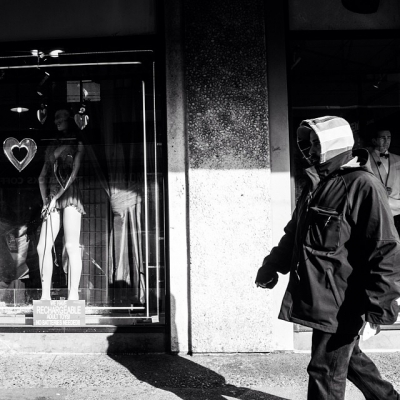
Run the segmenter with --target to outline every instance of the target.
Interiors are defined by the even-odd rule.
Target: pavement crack
[[[52,359],[50,364],[46,370],[45,370],[41,379],[40,387],[45,387],[44,384],[45,379],[46,379],[51,368],[57,356],[58,355],[54,355]]]

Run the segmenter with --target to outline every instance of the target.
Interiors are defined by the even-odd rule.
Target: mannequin
[[[45,155],[45,162],[39,178],[40,191],[43,203],[42,216],[43,220],[37,249],[38,251],[42,285],[42,293],[41,300],[51,300],[50,295],[53,267],[52,249],[62,223],[64,235],[65,249],[68,255],[70,268],[68,276],[68,300],[79,300],[78,291],[82,268],[82,261],[80,245],[81,217],[85,212],[81,200],[81,194],[77,185],[76,179],[81,163],[84,152],[83,142],[77,138],[75,134],[71,132],[74,122],[69,111],[65,109],[61,109],[55,112],[55,122],[58,133],[57,138],[47,147]]]

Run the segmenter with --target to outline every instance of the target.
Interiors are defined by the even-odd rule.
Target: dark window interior
[[[293,161],[292,168],[296,183],[296,198],[302,185],[302,172],[300,156],[297,150],[295,138],[297,127],[302,120],[327,115],[335,115],[343,117],[350,123],[354,133],[357,148],[368,144],[366,134],[369,125],[377,121],[392,132],[391,151],[400,155],[399,95],[400,75],[400,40],[396,32],[360,32],[356,33],[348,32],[314,32],[304,33],[292,32],[288,48],[288,70],[290,113],[290,121]]]

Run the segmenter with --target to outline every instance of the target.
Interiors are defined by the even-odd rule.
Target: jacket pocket
[[[309,225],[305,244],[316,250],[329,251],[334,251],[338,248],[340,240],[340,234],[342,218],[342,215],[333,209],[314,207],[310,207],[309,212]]]
[[[337,306],[339,307],[341,305],[342,301],[338,290],[336,284],[334,280],[333,273],[332,269],[327,269],[326,272],[327,281],[327,285],[331,290]]]

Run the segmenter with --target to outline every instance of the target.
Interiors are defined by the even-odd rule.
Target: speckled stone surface
[[[270,214],[270,185],[266,57],[263,1],[254,1],[251,6],[240,0],[202,1],[189,0],[182,3],[184,7],[185,71],[187,104],[188,173],[190,280],[190,307],[192,350],[196,352],[268,351],[275,349],[272,322],[278,313],[271,308],[273,293],[256,289],[254,283],[256,272],[267,252],[271,239]]]
[[[219,1],[207,0],[201,2],[185,0],[185,53],[188,111],[188,125],[190,160],[190,168],[223,169],[247,169],[268,167],[267,102],[265,34],[263,1],[254,1],[251,6],[240,0],[223,0]]]
[[[164,354],[107,356],[108,355],[27,355],[3,355],[0,360],[0,400],[123,400],[128,399],[153,400],[157,399],[164,400],[176,399],[191,400],[256,399],[265,400],[306,400],[307,384],[306,366],[309,360],[309,354],[283,353],[272,353],[268,354],[234,354],[214,355],[174,356]],[[400,361],[400,353],[369,353],[384,377],[392,382],[397,390],[400,388],[400,374],[397,367]],[[346,400],[364,400],[362,394],[350,383],[346,390]]]

